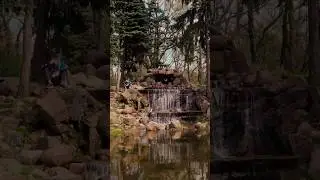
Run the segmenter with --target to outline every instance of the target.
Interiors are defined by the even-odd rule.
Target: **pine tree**
[[[149,34],[151,38],[151,40],[152,46],[150,54],[149,54],[151,62],[151,68],[156,68],[163,65],[161,61],[160,61],[163,54],[166,49],[163,47],[166,46],[167,39],[166,36],[170,22],[168,17],[165,13],[159,6],[157,2],[157,0],[151,0],[148,4],[148,10],[150,21],[150,25]]]
[[[118,21],[115,25],[115,29],[119,32],[118,33],[120,48],[123,49],[123,54],[121,64],[122,72],[126,71],[129,74],[125,74],[125,76],[131,74],[128,72],[136,72],[136,64],[142,64],[144,60],[144,55],[149,52],[150,47],[149,36],[148,32],[149,28],[149,20],[148,13],[147,9],[143,0],[114,0],[114,7],[115,11],[114,14]]]

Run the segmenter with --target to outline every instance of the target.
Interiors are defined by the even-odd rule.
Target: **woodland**
[[[92,49],[105,55],[109,58],[101,64],[110,66],[110,86],[119,89],[125,79],[129,79],[134,81],[148,69],[155,68],[172,68],[182,72],[191,84],[198,87],[203,87],[210,91],[211,86],[210,77],[210,66],[216,60],[209,42],[214,37],[220,36],[231,41],[237,49],[244,54],[246,62],[250,67],[265,70],[279,75],[298,76],[306,81],[308,86],[320,87],[320,29],[319,2],[315,0],[229,0],[222,1],[212,0],[114,0],[107,1],[96,0],[0,0],[0,79],[6,77],[14,77],[19,78],[19,83],[17,95],[21,97],[30,97],[32,81],[45,83],[44,74],[40,67],[50,60],[50,50],[55,49],[60,49],[70,68],[71,75],[84,71],[87,55]],[[96,151],[94,138],[86,138],[90,141],[84,144],[90,145],[89,151],[93,158]],[[96,129],[103,129],[102,135],[107,136],[105,123],[101,127],[95,123],[97,128],[90,127],[90,135],[95,135]],[[60,127],[65,127],[61,120],[51,117],[59,126],[55,127],[62,134]],[[98,102],[97,109],[93,114],[98,113],[94,118],[81,118],[84,119],[97,119],[101,110]],[[123,112],[119,114],[137,114],[131,107],[132,113]],[[100,96],[96,100],[105,101]],[[48,110],[46,102],[43,108]],[[287,114],[291,115],[293,111],[289,110]],[[105,122],[105,117],[99,122]]]
[[[208,1],[204,0],[186,1],[168,0],[161,1],[151,0],[147,2],[140,0],[129,1],[123,0],[117,0],[109,2],[78,0],[59,1],[40,1],[32,0],[26,1],[2,0],[1,4],[0,49],[0,68],[1,76],[17,76],[25,74],[24,79],[20,81],[26,86],[30,72],[32,79],[39,77],[39,65],[48,60],[47,52],[54,48],[60,48],[69,61],[72,71],[78,70],[85,54],[92,49],[97,49],[110,55],[111,71],[111,85],[115,82],[119,69],[126,76],[126,72],[135,72],[142,67],[149,68],[168,66],[174,67],[186,73],[189,79],[200,85],[205,85],[207,73],[203,71],[209,65],[209,38],[217,32],[231,38],[239,49],[247,56],[248,63],[273,70],[278,70],[301,75],[308,78],[310,82],[316,84],[317,68],[319,32],[318,25],[319,21],[317,1],[269,0],[253,0]],[[18,22],[22,24],[13,33],[12,22]],[[216,29],[214,33],[209,33],[210,28]]]

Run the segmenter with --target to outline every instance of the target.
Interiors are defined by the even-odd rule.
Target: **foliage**
[[[22,57],[16,53],[11,52],[6,49],[2,50],[0,48],[0,76],[3,77],[13,76],[15,77],[19,76],[20,72],[20,65],[22,61]]]
[[[150,43],[148,33],[149,25],[149,21],[148,12],[145,6],[144,1],[140,0],[115,0],[113,3],[114,16],[117,17],[113,30],[118,33],[119,46],[123,51],[121,59],[121,68],[128,72],[134,72],[137,70],[134,64],[141,64],[144,62],[144,58],[145,54],[149,51],[150,47]]]
[[[167,49],[166,48],[168,45],[168,40],[167,36],[168,32],[168,29],[170,29],[170,23],[169,18],[165,13],[159,6],[156,0],[151,0],[151,1],[147,3],[148,8],[149,20],[149,36],[151,40],[151,52],[149,53],[150,63],[150,68],[156,68],[164,65],[161,61],[161,59],[164,53]]]

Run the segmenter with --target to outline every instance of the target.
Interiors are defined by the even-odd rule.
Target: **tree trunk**
[[[282,31],[283,40],[282,38],[281,60],[281,64],[286,70],[291,71],[293,70],[293,57],[292,53],[293,41],[293,35],[294,31],[293,26],[293,4],[292,0],[286,0],[285,2],[283,18]]]
[[[102,52],[105,52],[106,42],[106,26],[105,28],[106,24],[106,21],[104,13],[101,9],[99,12],[99,22],[98,20],[99,26],[98,33],[97,38],[98,36],[98,43],[97,41],[98,46],[98,50]]]
[[[256,55],[255,44],[254,27],[254,16],[253,12],[254,8],[254,4],[253,0],[248,0],[247,3],[248,13],[247,11],[248,21],[248,33],[250,42],[250,46],[251,62],[249,63],[256,63]]]
[[[294,38],[294,26],[293,28],[294,22],[294,14],[293,0],[286,0],[287,2],[288,16],[288,24],[289,28],[288,37],[288,41],[287,58],[285,64],[285,69],[289,71],[292,71],[293,69],[293,51],[292,53]]]
[[[215,0],[213,1],[208,1],[208,9],[206,15],[206,22],[207,20],[206,29],[206,50],[206,68],[207,86],[207,96],[210,100],[212,95],[211,92],[211,74],[213,73],[210,73],[211,68],[211,64],[213,61],[214,60],[209,58],[214,55],[210,54],[210,46],[209,25],[209,21],[212,19],[214,21],[216,17],[215,15],[216,11],[215,12],[216,6],[216,2]],[[210,13],[213,13],[213,17],[211,17],[212,14]]]
[[[309,46],[308,48],[309,52],[309,58],[308,62],[309,68],[309,75],[308,80],[310,84],[311,85],[315,86],[319,86],[320,84],[320,80],[316,80],[320,78],[320,72],[319,60],[320,56],[319,45],[319,23],[318,4],[316,0],[308,0],[308,16]]]
[[[110,0],[107,0],[106,9],[106,15],[105,13],[103,20],[104,18],[104,24],[103,22],[104,29],[102,37],[104,40],[104,47],[101,43],[101,47],[99,48],[103,48],[106,50],[104,50],[107,56],[110,57],[111,55],[110,49],[111,49],[110,43],[111,33],[111,22],[110,15],[111,17],[110,10]],[[110,61],[108,64],[110,65]]]
[[[158,68],[160,64],[160,58],[159,60],[160,56],[160,24],[158,21],[155,25],[154,47],[154,51],[153,64],[153,68]],[[158,13],[155,13],[155,19],[158,19]],[[159,8],[158,3],[156,3],[157,7],[156,5],[157,10]]]
[[[22,97],[26,97],[29,96],[30,92],[30,72],[31,68],[32,50],[32,20],[33,4],[33,0],[27,0],[26,3],[24,12],[25,12],[24,20],[23,41],[23,60],[21,68],[20,79],[20,81],[18,91],[18,96]]]
[[[119,66],[117,69],[118,69],[117,72],[117,87],[116,85],[117,89],[117,92],[120,91],[121,76],[122,75],[120,65]]]
[[[97,9],[93,7],[92,6],[93,22],[93,28],[95,40],[97,50],[104,53],[106,40],[104,34],[106,33],[105,30],[105,19],[106,21],[104,14],[103,9]]]
[[[234,33],[238,36],[239,36],[240,30],[240,22],[241,18],[242,14],[241,16],[242,10],[242,2],[241,0],[237,0],[237,10],[236,21],[235,32],[237,33]]]
[[[280,65],[283,66],[287,60],[286,59],[288,58],[287,55],[288,37],[288,25],[287,12],[288,10],[286,4],[288,3],[285,3],[283,16],[282,23],[282,45],[281,50]]]
[[[191,81],[190,74],[190,63],[187,63],[187,76],[189,83]]]
[[[39,81],[43,81],[45,80],[40,66],[48,60],[48,58],[46,55],[48,50],[46,44],[46,32],[48,28],[48,25],[47,20],[48,22],[49,2],[47,1],[39,1],[39,4],[37,4],[36,12],[35,16],[36,22],[35,20],[36,32],[36,37],[34,45],[33,57],[31,65],[31,76],[33,80]]]
[[[200,48],[199,50],[199,54],[198,69],[198,78],[199,84],[202,84],[202,70],[203,72],[202,67],[202,53]]]

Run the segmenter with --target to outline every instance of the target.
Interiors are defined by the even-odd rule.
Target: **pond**
[[[136,137],[132,136],[111,139],[111,179],[118,180],[173,180],[205,180],[209,179],[210,140],[209,136],[198,136],[193,133],[173,132],[165,131],[161,131],[157,133],[153,132],[149,132],[145,135]]]

